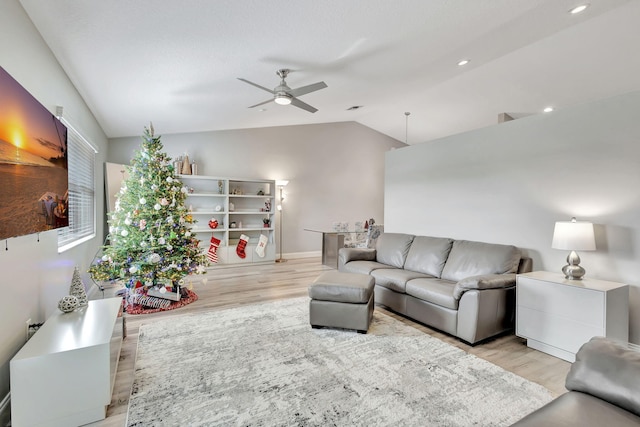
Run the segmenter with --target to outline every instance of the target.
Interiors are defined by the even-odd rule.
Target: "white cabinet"
[[[629,323],[628,304],[629,286],[624,284],[588,278],[580,280],[568,280],[560,273],[537,271],[529,273],[517,275],[516,294],[516,335],[527,339],[527,346],[571,362],[575,361],[575,354],[582,345],[595,336],[603,336],[624,341],[628,341],[628,327]]]
[[[12,426],[78,426],[104,419],[112,395],[123,336],[122,299],[118,298],[89,301],[88,306],[71,313],[58,313],[51,316],[37,332],[10,361],[11,412]]]
[[[222,242],[217,250],[218,262],[210,267],[251,263],[273,262],[275,258],[274,214],[275,210],[275,180],[261,180],[226,178],[197,175],[180,175],[179,179],[189,189],[185,203],[197,223],[191,228],[200,241],[203,252],[208,251],[212,234]],[[242,235],[248,236],[249,240],[244,250],[246,255],[243,259],[237,253],[237,247]],[[267,238],[264,257],[260,257],[256,251],[261,234]],[[219,223],[215,229],[208,227],[209,220],[214,219]]]

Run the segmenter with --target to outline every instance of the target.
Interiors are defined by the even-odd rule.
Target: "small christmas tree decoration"
[[[75,267],[73,273],[72,280],[70,288],[70,295],[77,297],[78,305],[80,307],[88,305],[88,301],[86,293],[85,287],[81,279],[78,267]]]
[[[249,238],[247,235],[241,234],[239,241],[236,248],[236,252],[239,257],[243,259],[247,257],[246,256],[245,249],[248,242]]]

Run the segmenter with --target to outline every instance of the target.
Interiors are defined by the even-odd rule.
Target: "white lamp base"
[[[567,258],[568,265],[566,265],[562,268],[562,272],[565,274],[565,278],[571,280],[581,280],[584,275],[585,275],[586,271],[584,268],[579,265],[580,261],[580,257],[578,255],[575,251],[571,251]]]

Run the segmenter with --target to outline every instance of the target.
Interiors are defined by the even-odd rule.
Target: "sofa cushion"
[[[453,295],[455,283],[440,279],[434,278],[419,278],[408,281],[406,285],[406,293],[416,298],[444,307],[455,310],[458,310],[458,300]]]
[[[308,291],[310,298],[316,300],[362,304],[367,303],[370,299],[374,291],[374,278],[368,275],[339,272],[337,271],[326,271],[319,276],[309,287]]]
[[[352,273],[369,274],[373,271],[380,268],[387,269],[390,267],[385,264],[379,263],[375,261],[369,261],[359,260],[357,261],[351,261],[341,266],[340,267],[340,271]]]
[[[576,355],[576,359],[569,372],[566,379],[566,388],[570,390],[584,392],[604,400],[634,413],[640,416],[640,356],[637,346],[620,343],[601,337],[594,337],[580,348]]]
[[[431,275],[429,276],[440,277],[444,266],[452,246],[453,239],[424,236],[416,236],[413,240],[404,265],[404,269]]]
[[[411,235],[398,233],[381,233],[376,243],[376,261],[396,268],[403,268],[409,249],[415,236]]]
[[[456,282],[471,276],[490,274],[515,273],[518,267],[521,254],[518,248],[514,246],[461,240],[454,241],[450,252],[442,272],[441,278],[447,280]]]
[[[402,269],[393,269],[385,268],[383,269],[377,269],[371,272],[371,274],[375,279],[375,284],[400,293],[405,293],[406,285],[407,281],[417,278],[432,277],[424,274]]]

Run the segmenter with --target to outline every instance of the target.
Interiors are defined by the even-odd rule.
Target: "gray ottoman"
[[[349,273],[334,271],[328,271],[321,274],[309,287],[310,305],[310,323],[313,328],[326,327],[353,329],[361,333],[366,333],[369,327],[374,308],[374,287],[375,281],[373,277],[365,274]]]

